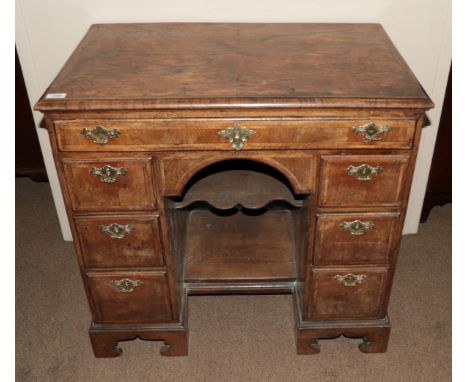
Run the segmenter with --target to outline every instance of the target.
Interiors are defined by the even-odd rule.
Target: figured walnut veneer
[[[96,357],[119,356],[118,342],[136,338],[164,341],[162,355],[186,355],[188,350],[187,296],[192,294],[293,293],[298,355],[319,352],[318,340],[343,336],[363,339],[360,350],[367,353],[386,351],[390,330],[387,308],[425,110],[434,106],[379,24],[248,24],[170,23],[93,25],[35,108],[44,112],[93,321],[89,333]]]

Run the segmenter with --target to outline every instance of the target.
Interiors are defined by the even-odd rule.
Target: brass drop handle
[[[382,166],[376,166],[374,167],[367,164],[362,164],[358,166],[353,166],[351,165],[347,167],[346,172],[351,176],[360,181],[366,181],[370,180],[374,177],[373,176],[382,174],[383,170],[384,170]]]
[[[126,278],[123,279],[119,280],[113,280],[112,279],[111,284],[121,292],[124,293],[130,293],[134,291],[136,287],[140,286],[144,284],[143,281],[139,280],[133,280]]]
[[[98,177],[101,182],[108,183],[112,183],[116,182],[118,177],[127,174],[127,169],[123,167],[113,167],[109,165],[106,165],[102,167],[94,167],[89,170],[91,174]]]
[[[133,231],[134,227],[132,224],[124,224],[124,225],[116,223],[111,223],[113,224],[105,225],[101,225],[99,226],[99,230],[103,233],[107,234],[113,239],[122,239]]]
[[[254,130],[246,127],[243,127],[236,123],[235,125],[222,130],[217,133],[233,145],[231,146],[237,151],[241,151],[248,139],[256,133]]]
[[[361,275],[357,275],[350,273],[349,274],[343,275],[337,275],[333,277],[336,281],[336,282],[341,284],[346,287],[354,287],[364,282],[367,278],[367,276],[362,274]]]
[[[358,125],[353,127],[352,130],[355,134],[362,134],[367,143],[383,140],[382,139],[381,135],[388,133],[391,129],[391,127],[386,125],[380,125],[373,122],[363,125]]]
[[[365,221],[355,220],[353,221],[345,221],[340,224],[340,227],[351,235],[353,236],[357,236],[362,235],[371,230],[375,227],[375,224],[371,221]]]
[[[83,128],[80,133],[86,138],[92,138],[94,144],[104,145],[108,143],[110,138],[116,138],[120,136],[120,132],[117,128],[112,129],[108,129],[102,126],[98,125],[94,129],[87,128]]]

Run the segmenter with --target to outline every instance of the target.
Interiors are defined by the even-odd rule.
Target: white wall
[[[292,0],[286,1],[274,0],[174,0],[167,1],[157,0],[57,0],[16,0],[16,43],[31,103],[33,105],[53,79],[91,24],[96,23],[127,22],[166,22],[170,21],[241,22],[374,22],[381,23],[436,105],[428,114],[432,124],[424,130],[418,159],[405,228],[405,233],[416,233],[423,201],[451,59],[451,0]],[[63,233],[65,239],[72,240],[53,162],[47,134],[44,130],[38,130],[39,137]],[[36,124],[41,120],[41,113],[34,112]]]

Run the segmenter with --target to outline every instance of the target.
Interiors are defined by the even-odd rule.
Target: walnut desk
[[[432,103],[379,24],[241,24],[173,23],[93,25],[35,108],[44,113],[93,320],[89,333],[96,357],[118,356],[118,341],[136,338],[164,341],[163,355],[186,355],[188,351],[187,299],[192,294],[292,293],[295,308],[297,353],[319,353],[319,340],[341,336],[363,339],[359,350],[370,353],[386,351],[390,330],[387,309],[424,114]]]

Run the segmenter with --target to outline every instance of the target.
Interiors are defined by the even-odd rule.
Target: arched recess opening
[[[181,196],[168,198],[165,203],[172,228],[171,247],[176,277],[188,284],[227,284],[246,283],[259,290],[265,283],[286,282],[295,282],[301,272],[307,239],[304,235],[308,216],[309,196],[295,194],[287,177],[276,169],[263,163],[245,159],[229,159],[209,165],[196,173],[186,184]],[[212,287],[211,291],[216,292],[216,287]]]

